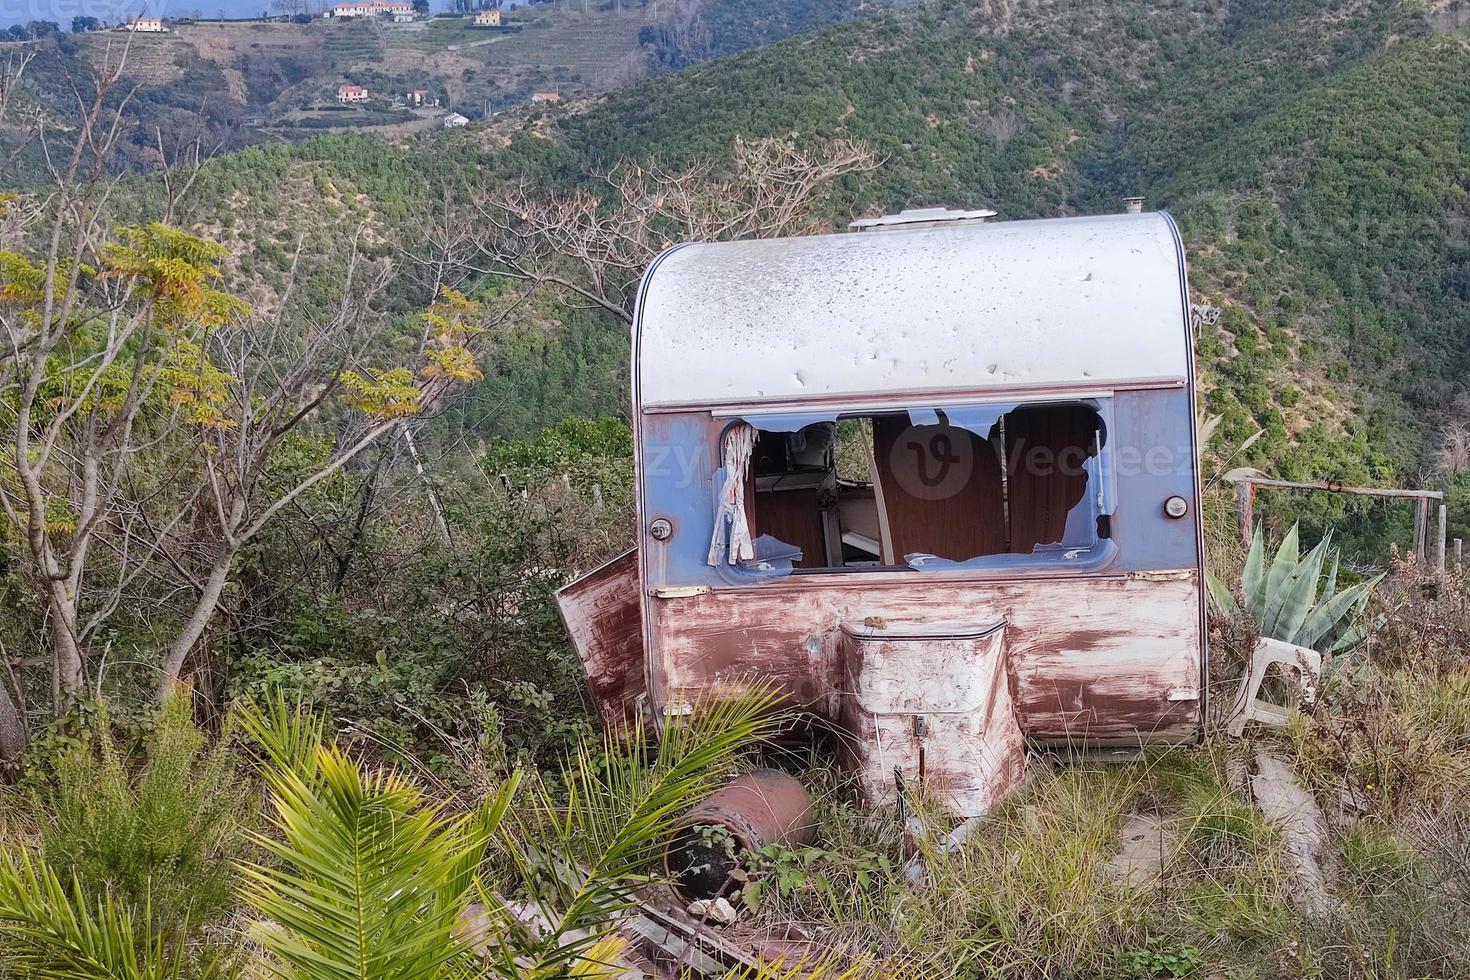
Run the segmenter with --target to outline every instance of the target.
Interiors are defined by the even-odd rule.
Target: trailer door
[[[557,601],[561,617],[585,670],[593,702],[609,730],[631,728],[647,710],[647,691],[637,550],[636,546],[558,590]]]

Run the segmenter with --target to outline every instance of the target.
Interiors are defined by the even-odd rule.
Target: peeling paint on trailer
[[[833,576],[800,576],[755,587],[720,589],[689,599],[655,600],[650,611],[661,641],[651,672],[672,699],[697,702],[701,697],[734,695],[755,683],[775,684],[796,705],[836,720],[845,688],[840,624],[871,619],[947,621],[960,612],[975,621],[1005,621],[1007,658],[1019,724],[1029,739],[1063,743],[1099,737],[1133,742],[1193,738],[1200,723],[1198,699],[1180,699],[1180,692],[1200,689],[1199,574],[1181,569],[1181,577],[1159,582],[1126,577],[987,582],[937,581],[902,572]],[[923,660],[912,665],[916,672],[935,668]]]
[[[558,590],[556,598],[561,617],[586,672],[593,703],[609,729],[630,728],[647,712],[647,689],[637,549],[631,549]]]
[[[1016,719],[1007,662],[1007,631],[1004,622],[974,624],[950,622],[916,623],[880,622],[871,617],[863,623],[844,623],[838,645],[845,670],[840,712],[849,765],[865,798],[874,803],[890,802],[898,796],[900,780],[946,802],[953,812],[964,818],[986,814],[1023,780],[1026,765],[1024,738]]]

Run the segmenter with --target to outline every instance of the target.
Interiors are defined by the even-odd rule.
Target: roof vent
[[[904,210],[897,214],[873,218],[858,219],[850,223],[849,228],[854,231],[907,230],[945,226],[966,223],[984,223],[995,217],[998,213],[989,209],[966,210],[953,210],[937,207],[932,208]]]
[[[1133,214],[1137,214],[1142,213],[1145,198],[1142,196],[1129,196],[1122,199],[1125,207],[1126,213]]]

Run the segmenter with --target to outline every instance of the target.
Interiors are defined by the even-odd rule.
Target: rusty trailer
[[[1185,259],[1177,228],[1166,213],[988,223],[969,220],[877,223],[862,233],[673,247],[645,273],[634,322],[632,380],[638,515],[637,547],[561,590],[559,604],[603,717],[614,725],[639,716],[650,724],[758,685],[777,687],[791,705],[841,728],[859,784],[874,801],[892,797],[899,781],[930,787],[966,817],[986,812],[1022,777],[1026,745],[1136,746],[1198,738],[1204,716],[1206,661],[1193,358]]]

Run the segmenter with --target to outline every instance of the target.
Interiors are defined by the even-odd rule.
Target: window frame
[[[733,427],[744,423],[755,428],[757,442],[762,432],[794,433],[812,425],[849,419],[874,419],[884,416],[908,415],[911,425],[931,424],[933,419],[943,418],[947,424],[971,430],[987,440],[989,435],[953,421],[953,415],[969,412],[995,413],[996,422],[1021,409],[1080,406],[1089,410],[1097,417],[1096,450],[1083,462],[1087,472],[1087,485],[1076,507],[1090,504],[1089,541],[1067,547],[1064,540],[1047,546],[1051,552],[993,553],[966,559],[788,568],[783,570],[757,570],[726,564],[714,566],[728,585],[748,585],[796,577],[898,573],[937,575],[949,573],[989,577],[1032,573],[1050,569],[1062,575],[1095,572],[1116,559],[1118,546],[1112,529],[1100,519],[1113,517],[1117,508],[1115,455],[1117,451],[1113,414],[1113,394],[1066,397],[1043,397],[1030,399],[939,401],[909,405],[878,406],[869,404],[808,411],[711,413],[715,421],[726,421],[713,445],[718,459],[723,459],[725,440]],[[1001,460],[1002,481],[1009,481],[1010,460]],[[762,531],[758,525],[751,528],[758,540]],[[1007,540],[1011,518],[1007,509]],[[792,427],[780,427],[782,423],[799,423]],[[752,488],[756,478],[747,476]],[[754,500],[747,504],[753,512]],[[835,459],[831,472],[837,472]]]

